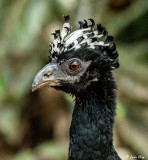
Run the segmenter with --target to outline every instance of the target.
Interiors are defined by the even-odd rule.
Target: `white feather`
[[[84,28],[86,29],[81,29],[77,30],[69,35],[70,36],[66,37],[64,41],[65,41],[65,47],[70,45],[72,43],[77,39],[83,35],[84,33],[82,32],[87,31],[91,30],[89,29],[91,28]]]

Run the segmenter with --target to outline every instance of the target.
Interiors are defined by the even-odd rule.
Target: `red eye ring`
[[[79,68],[79,63],[76,61],[72,61],[74,62],[71,62],[69,66],[70,70],[75,71]]]

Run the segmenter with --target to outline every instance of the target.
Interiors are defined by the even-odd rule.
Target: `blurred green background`
[[[43,89],[32,93],[31,88],[32,81],[35,75],[44,65],[48,63],[48,44],[52,37],[48,35],[55,30],[61,28],[63,23],[63,15],[71,15],[71,22],[75,29],[80,25],[76,23],[80,20],[91,18],[95,19],[96,23],[100,23],[108,28],[109,34],[114,36],[120,57],[120,69],[114,72],[118,86],[118,100],[117,113],[114,134],[114,143],[120,156],[124,159],[128,159],[126,155],[137,155],[145,157],[145,160],[148,160],[148,1],[146,0],[0,0],[0,160],[63,160],[67,158],[68,152],[68,132],[71,120],[71,115],[73,108],[73,99],[68,95],[54,90],[50,88]]]

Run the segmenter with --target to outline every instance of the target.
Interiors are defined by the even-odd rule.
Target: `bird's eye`
[[[74,71],[78,69],[79,67],[79,63],[76,61],[72,61],[74,62],[71,62],[69,66],[70,70]]]

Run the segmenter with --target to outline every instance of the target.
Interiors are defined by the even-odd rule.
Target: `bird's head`
[[[89,19],[91,23],[89,26],[86,20],[83,22],[79,21],[80,28],[75,31],[71,33],[72,28],[69,23],[70,17],[68,16],[64,17],[65,21],[62,31],[57,30],[53,33],[54,37],[54,42],[50,43],[51,53],[49,59],[49,63],[38,72],[34,79],[32,86],[32,90],[34,91],[40,88],[46,87],[50,86],[64,91],[70,93],[74,94],[83,90],[84,90],[93,83],[98,83],[100,78],[103,73],[108,72],[119,67],[118,58],[118,54],[116,50],[116,46],[113,41],[113,37],[108,35],[107,29],[100,24],[97,26],[96,30],[94,29],[95,23],[93,19]],[[100,39],[105,38],[105,41]]]

